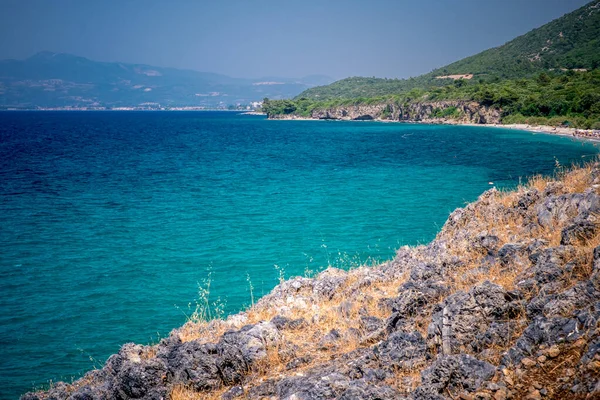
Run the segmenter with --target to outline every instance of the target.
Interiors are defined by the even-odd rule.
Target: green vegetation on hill
[[[516,78],[529,76],[542,70],[561,69],[594,69],[600,66],[600,1],[596,0],[577,10],[529,32],[499,47],[489,49],[474,56],[468,57],[432,72],[433,75],[465,74],[474,74],[474,79],[489,77],[506,78]]]
[[[393,104],[400,106],[413,102],[430,102],[450,100],[475,101],[485,106],[502,109],[502,119],[504,123],[523,123],[557,125],[565,124],[588,129],[600,129],[600,68],[587,72],[561,71],[542,72],[532,78],[510,79],[490,83],[486,82],[467,84],[463,80],[458,80],[449,85],[431,88],[427,90],[414,89],[408,92],[394,95],[366,98],[338,99],[320,101],[304,98],[292,100],[264,100],[263,111],[270,115],[291,114],[308,117],[313,110],[344,106],[378,104]],[[432,115],[439,118],[451,118],[455,116],[452,107],[439,111],[440,115]]]
[[[600,129],[600,0],[595,0],[585,6],[511,41],[500,47],[490,49],[415,78],[405,79],[390,79],[355,77],[347,78],[325,86],[312,88],[302,93],[293,100],[266,101],[262,109],[270,115],[292,114],[309,118],[313,110],[344,106],[372,104],[393,104],[401,107],[411,103],[451,100],[475,101],[485,106],[502,110],[502,121],[506,123],[523,123],[557,125],[567,124],[575,127]],[[443,118],[455,118],[456,110],[446,109],[437,111],[432,117]],[[472,79],[437,78],[449,75],[472,75]]]
[[[417,78],[403,79],[367,78],[365,77],[351,77],[340,80],[326,86],[320,86],[306,90],[296,97],[297,99],[306,98],[316,100],[349,99],[356,98],[367,98],[385,96],[401,93],[419,87],[428,87],[431,83],[431,79],[425,75]],[[443,80],[443,83],[447,83],[447,80]]]
[[[515,39],[501,46],[487,50],[415,78],[405,79],[390,79],[353,77],[344,79],[325,86],[311,88],[298,95],[296,99],[305,98],[316,100],[387,96],[406,92],[416,88],[425,90],[447,85],[450,79],[437,79],[438,76],[473,74],[473,79],[464,84],[475,85],[484,82],[491,83],[506,79],[529,78],[543,71],[550,72],[557,69],[594,69],[600,67],[600,0],[595,0],[585,6]]]

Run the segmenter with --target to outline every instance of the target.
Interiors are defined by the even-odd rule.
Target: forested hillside
[[[499,110],[503,123],[524,123],[571,126],[589,129],[600,129],[600,26],[600,0],[595,0],[585,6],[509,42],[502,46],[488,50],[418,77],[405,80],[352,77],[324,86],[309,89],[292,100],[266,101],[262,109],[270,115],[293,114],[299,116],[310,117],[313,111],[353,105],[383,104],[406,108],[407,104],[453,100],[474,101],[482,106]],[[439,117],[453,117],[451,113]]]
[[[473,75],[467,84],[491,83],[506,79],[529,78],[543,71],[549,72],[562,69],[597,69],[600,65],[600,0],[595,0],[585,6],[521,36],[501,46],[487,50],[415,78],[405,79],[392,79],[353,77],[340,80],[329,85],[308,89],[296,97],[318,100],[325,100],[345,98],[374,97],[400,94],[415,88],[426,89],[433,87],[447,85],[452,78],[441,79],[437,77],[452,75]]]

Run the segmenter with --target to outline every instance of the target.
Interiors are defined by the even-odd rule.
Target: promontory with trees
[[[547,125],[600,130],[600,1],[596,0],[581,8],[496,48],[490,49],[415,78],[397,79],[350,77],[325,86],[312,88],[289,100],[265,100],[262,109],[271,118],[360,119],[430,121]],[[472,115],[463,107],[468,104],[472,112],[474,107],[474,102],[489,114],[491,109],[497,111],[497,117],[490,120]],[[361,108],[354,118],[342,118],[357,107]]]

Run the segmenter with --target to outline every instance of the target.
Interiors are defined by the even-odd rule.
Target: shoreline
[[[600,142],[600,130],[584,129],[565,127],[556,127],[545,125],[511,124],[485,123],[487,124],[465,123],[448,120],[423,120],[419,121],[401,120],[386,120],[377,118],[369,120],[333,119],[322,119],[316,118],[292,116],[288,118],[267,118],[271,120],[317,121],[342,121],[365,122],[399,123],[414,124],[443,125],[482,127],[498,128],[505,129],[525,131],[533,133],[541,133],[569,137],[597,142]]]
[[[484,127],[499,128],[525,131],[535,133],[542,133],[589,140],[594,141],[600,141],[600,131],[596,130],[591,130],[563,127],[554,127],[546,125],[511,124],[471,124],[468,123],[464,124],[458,124],[456,125],[469,126]]]

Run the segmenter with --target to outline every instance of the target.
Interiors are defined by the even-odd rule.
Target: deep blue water
[[[164,113],[106,112],[87,113],[3,112],[0,121],[0,398],[10,398],[52,380],[69,379],[101,364],[125,342],[152,343],[184,322],[197,295],[197,284],[211,274],[211,299],[226,300],[226,312],[234,312],[250,303],[248,276],[258,297],[275,286],[281,270],[288,277],[322,269],[328,264],[341,267],[391,258],[398,246],[431,241],[451,211],[473,200],[493,183],[499,187],[514,187],[521,178],[537,173],[551,174],[556,158],[564,165],[588,159],[598,151],[594,146],[567,138],[499,129],[358,122],[268,121],[261,117],[209,112]]]

